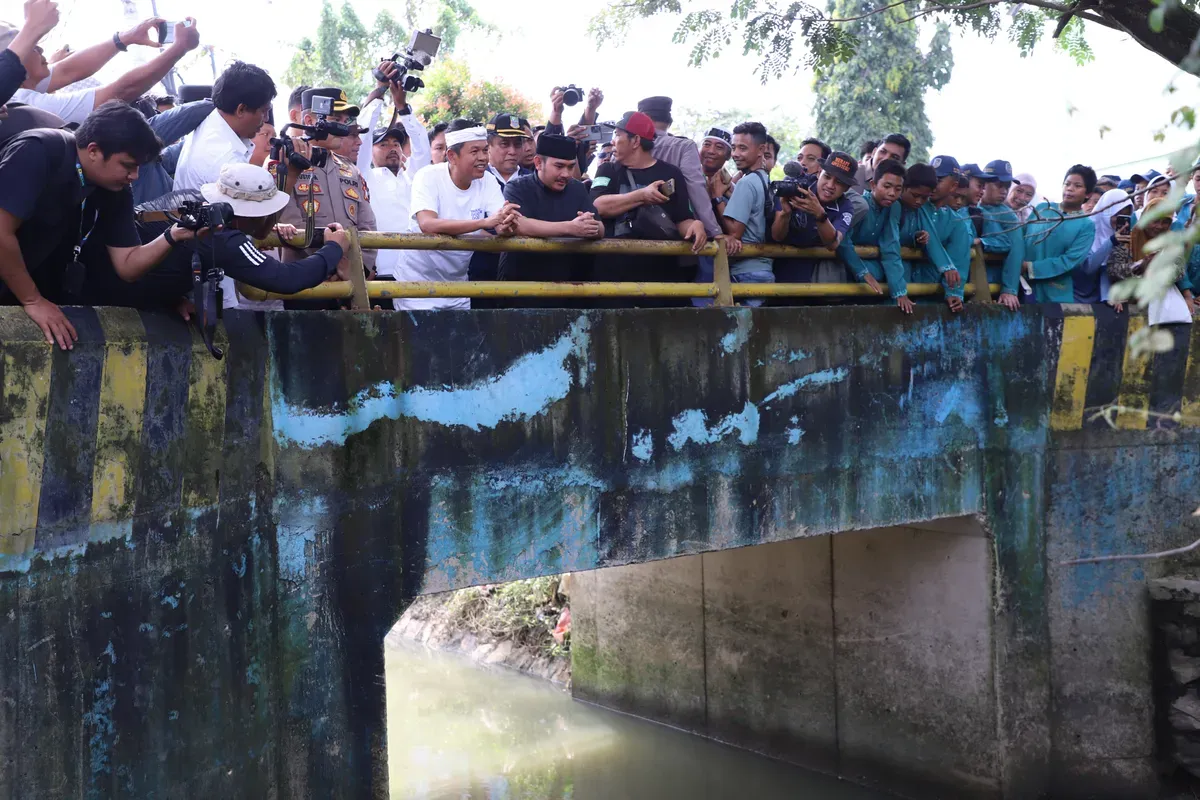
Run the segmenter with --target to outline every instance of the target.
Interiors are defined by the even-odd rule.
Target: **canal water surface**
[[[389,770],[391,798],[497,800],[719,800],[733,799],[880,800],[885,795],[672,729],[577,702],[559,688],[515,673],[482,669],[454,656],[430,652],[418,645],[397,645],[391,636],[386,647]]]

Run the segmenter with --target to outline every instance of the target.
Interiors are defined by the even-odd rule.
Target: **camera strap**
[[[79,222],[79,229],[73,249],[72,262],[68,265],[64,280],[64,287],[68,295],[72,297],[77,297],[82,293],[85,279],[86,271],[80,259],[82,250],[95,229],[98,222],[98,212],[93,215],[91,226],[85,231],[85,211],[89,197],[85,193],[80,203]],[[76,158],[76,169],[78,178],[80,182],[81,190],[86,190],[86,180],[80,161]]]

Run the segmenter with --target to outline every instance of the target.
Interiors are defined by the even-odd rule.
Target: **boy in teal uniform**
[[[955,158],[943,155],[935,157],[931,163],[939,182],[928,200],[936,227],[935,233],[959,278],[952,287],[949,271],[941,276],[945,291],[946,301],[951,311],[956,313],[962,310],[965,282],[970,273],[972,230],[968,216],[960,216],[954,206],[962,174],[961,167]]]
[[[1005,259],[1002,265],[988,264],[987,271],[989,283],[999,283],[1002,287],[998,302],[1011,310],[1019,308],[1018,294],[1021,266],[1025,256],[1024,234],[1019,218],[1006,202],[1013,179],[1011,164],[1003,160],[994,160],[985,167],[984,191],[980,206],[983,217],[983,235],[975,243],[981,246],[986,255],[1003,255]]]
[[[1192,246],[1188,252],[1188,261],[1184,275],[1180,283],[1182,289],[1186,288],[1194,293],[1200,292],[1200,246]],[[1170,230],[1182,231],[1195,222],[1198,194],[1185,196],[1174,220]],[[1200,193],[1200,159],[1193,165],[1192,186],[1193,192]]]
[[[916,164],[908,169],[904,191],[901,196],[901,210],[899,224],[900,247],[918,248],[925,250],[926,260],[915,264],[904,262],[907,282],[942,283],[948,290],[956,288],[961,284],[961,279],[937,234],[939,227],[932,208],[928,202],[939,182],[934,168],[926,164]],[[907,312],[911,312],[912,302],[908,301]],[[961,310],[961,300],[956,310]]]
[[[867,283],[876,293],[883,293],[878,281],[886,281],[892,298],[903,308],[899,300],[907,296],[907,287],[900,252],[898,227],[899,207],[896,202],[902,193],[906,171],[901,163],[892,159],[885,159],[875,169],[870,192],[864,195],[866,210],[859,221],[843,239],[838,249],[839,255],[858,281]],[[864,260],[855,251],[856,246],[880,248],[880,259]]]
[[[1073,303],[1075,295],[1072,273],[1090,254],[1094,238],[1094,225],[1091,219],[1082,215],[1084,203],[1098,181],[1095,173],[1089,166],[1075,165],[1066,173],[1063,186],[1063,200],[1061,204],[1043,203],[1034,210],[1025,228],[1025,256],[1023,271],[1033,289],[1033,302],[1048,303]]]

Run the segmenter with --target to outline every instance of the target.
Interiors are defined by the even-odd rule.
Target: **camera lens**
[[[568,106],[573,106],[579,103],[582,99],[582,94],[580,90],[573,86],[569,86],[564,92],[564,104]]]

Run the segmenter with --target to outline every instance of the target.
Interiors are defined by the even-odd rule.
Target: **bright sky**
[[[927,111],[935,137],[933,153],[954,155],[962,162],[1007,158],[1018,172],[1033,172],[1044,194],[1057,199],[1060,176],[1075,162],[1090,164],[1099,171],[1128,175],[1137,166],[1165,167],[1165,154],[1196,142],[1197,135],[1171,128],[1164,143],[1154,143],[1153,133],[1169,121],[1171,110],[1196,100],[1200,84],[1122,35],[1095,25],[1087,28],[1097,59],[1083,68],[1045,41],[1033,57],[1024,60],[1007,40],[991,42],[968,35],[954,41],[955,65],[951,82],[940,92],[926,95]],[[474,75],[499,77],[531,97],[546,97],[553,85],[601,86],[607,96],[600,117],[616,117],[643,96],[663,93],[674,97],[677,107],[720,108],[725,104],[751,110],[768,126],[775,108],[801,120],[811,119],[811,74],[800,72],[762,85],[754,73],[755,61],[730,52],[700,69],[686,67],[689,46],[670,43],[675,24],[669,17],[647,20],[622,43],[606,44],[598,50],[586,31],[588,20],[602,4],[538,0],[473,0],[478,12],[502,31],[501,37],[465,36],[456,54],[468,62]],[[203,41],[217,47],[217,68],[236,57],[259,64],[280,79],[296,42],[314,29],[321,2],[312,0],[157,0],[158,14],[173,19],[196,12]],[[151,16],[151,0],[59,0],[64,20],[47,41],[49,51],[66,41],[77,49],[104,38],[104,32],[128,27],[124,15]],[[208,59],[193,59],[183,64],[184,79],[201,84],[212,80]],[[351,0],[367,24],[381,8],[399,8],[396,0]],[[0,0],[0,18],[20,22],[21,0]],[[102,76],[118,74],[130,63],[127,55],[112,62]],[[1178,91],[1171,96],[1164,90],[1173,82]]]

